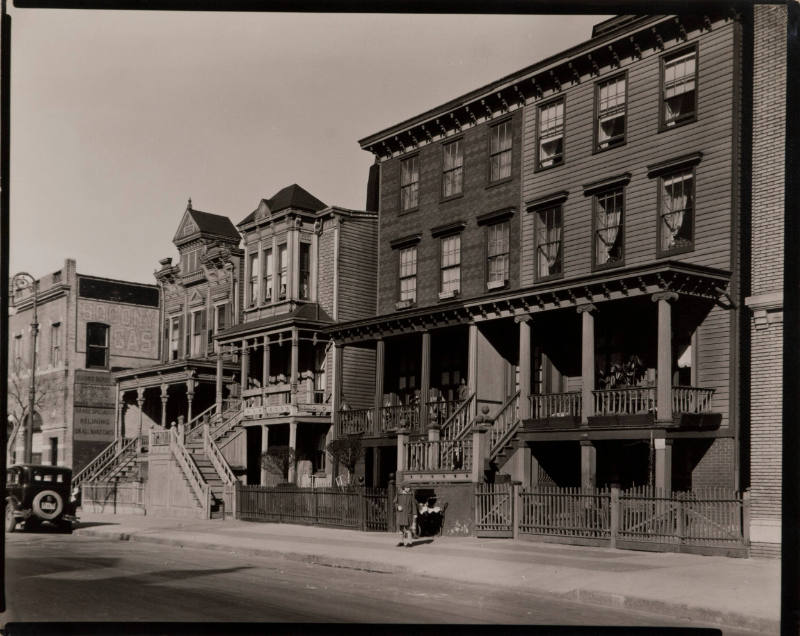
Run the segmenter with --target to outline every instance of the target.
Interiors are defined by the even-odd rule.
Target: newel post
[[[440,455],[439,451],[440,447],[440,428],[438,424],[431,424],[428,428],[428,440],[430,443],[428,447],[428,455],[427,462],[430,470],[438,470],[440,467]]]
[[[521,497],[521,482],[515,480],[512,484],[512,490],[513,520],[512,518],[513,539],[518,539],[521,519],[522,504]]]
[[[400,430],[397,434],[397,465],[398,481],[400,481],[400,474],[406,470],[406,448],[409,438],[408,432]]]
[[[489,407],[485,404],[482,408],[482,413],[474,418],[473,423],[473,427],[472,472],[471,476],[473,483],[482,483],[484,480],[484,463],[487,458],[489,453],[487,433],[492,420],[488,415]]]

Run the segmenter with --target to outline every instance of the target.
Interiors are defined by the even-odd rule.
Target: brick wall
[[[710,487],[718,487],[732,489],[737,487],[734,478],[734,463],[735,443],[732,438],[719,438],[714,441],[695,467],[692,474],[692,489],[700,489]]]

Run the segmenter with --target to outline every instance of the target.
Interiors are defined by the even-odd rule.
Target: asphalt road
[[[6,537],[6,586],[8,611],[2,617],[3,623],[14,621],[186,621],[440,623],[479,623],[568,625],[688,626],[683,622],[645,614],[551,599],[526,593],[438,579],[325,566],[275,558],[237,556],[233,553],[44,533],[15,533]],[[726,630],[726,636],[738,633]]]

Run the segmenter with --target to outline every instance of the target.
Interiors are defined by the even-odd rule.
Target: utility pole
[[[32,293],[32,306],[33,312],[31,326],[30,383],[29,392],[29,404],[27,422],[24,433],[24,442],[23,463],[32,463],[32,443],[35,411],[36,391],[36,345],[38,333],[37,290],[37,281],[33,276],[25,272],[21,272],[13,275],[11,288],[15,291],[20,291],[30,286]]]

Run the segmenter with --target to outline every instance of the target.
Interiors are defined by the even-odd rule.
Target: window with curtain
[[[50,332],[50,358],[49,362],[51,366],[58,366],[61,361],[61,322],[56,322],[51,325]]]
[[[272,248],[264,250],[263,255],[264,256],[263,271],[264,300],[267,302],[271,301],[273,297],[273,267]]]
[[[560,274],[562,273],[562,212],[561,205],[550,207],[536,211],[536,231],[537,277],[541,279]]]
[[[697,56],[696,49],[663,58],[662,75],[663,97],[663,126],[670,127],[694,118],[696,110]]]
[[[490,287],[500,286],[506,283],[509,277],[509,222],[506,221],[487,226],[487,282]]]
[[[460,245],[461,247],[460,235],[453,235],[441,238],[441,274],[440,285],[442,294],[450,294],[460,292]]]
[[[667,252],[677,250],[690,249],[693,243],[694,205],[694,177],[692,169],[676,174],[661,176],[660,207],[660,251]]]
[[[594,195],[595,224],[595,264],[599,266],[616,264],[623,260],[623,231],[624,211],[623,207],[624,197],[622,188],[617,188]]]
[[[173,316],[169,322],[169,354],[169,360],[175,360],[179,359],[180,353],[180,340],[181,316]]]
[[[248,255],[249,263],[248,297],[248,302],[251,307],[257,303],[258,276],[259,266],[259,256],[257,252],[253,252]]]
[[[624,143],[625,139],[626,117],[626,79],[624,75],[597,84],[596,98],[597,102],[597,150],[603,150]]]
[[[278,257],[279,261],[278,265],[279,269],[278,273],[279,279],[278,278],[279,295],[280,299],[285,299],[287,296],[288,272],[288,258],[287,245],[283,244],[278,247]]]
[[[109,360],[109,326],[102,323],[91,323],[87,323],[86,340],[86,368],[99,368],[104,369],[108,368]]]
[[[418,156],[413,156],[401,161],[401,210],[408,210],[418,207],[418,195],[419,173]]]
[[[400,249],[399,257],[400,261],[399,274],[400,300],[415,302],[416,298],[417,255],[417,246]]]
[[[462,193],[463,183],[463,160],[462,141],[459,139],[443,146],[443,189],[442,196],[447,197],[454,196]]]
[[[507,120],[491,128],[490,133],[490,181],[495,181],[511,177],[512,151],[512,129],[511,120]]]
[[[300,243],[299,256],[299,295],[300,299],[309,299],[310,295],[310,276],[311,272],[310,253],[310,244],[306,243]]]
[[[538,118],[538,168],[546,168],[561,164],[563,160],[564,150],[564,100],[560,99],[539,107]]]

